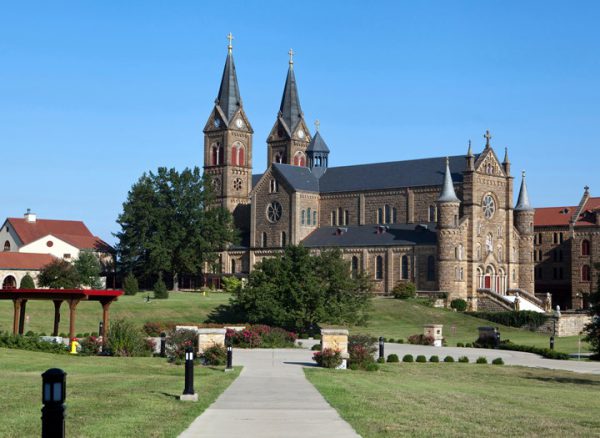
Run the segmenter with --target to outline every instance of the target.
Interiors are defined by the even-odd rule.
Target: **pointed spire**
[[[522,181],[520,189],[516,207],[513,209],[516,211],[529,211],[534,210],[530,204],[526,183],[525,171],[522,171]]]
[[[293,56],[294,52],[291,48],[289,52],[290,57],[288,73],[285,84],[279,112],[291,133],[292,133],[302,118],[303,114],[301,109],[294,71],[293,66]]]
[[[508,149],[509,148],[505,147],[505,153],[503,163],[506,164],[510,163],[508,155]]]
[[[308,152],[320,152],[329,153],[330,151],[319,131],[317,131],[311,140],[306,150],[308,154]]]
[[[473,157],[471,141],[469,138],[468,145],[467,157]]]
[[[446,165],[443,186],[439,197],[437,201],[440,202],[460,202],[456,195],[454,188],[450,170],[449,162],[449,158],[446,156]]]
[[[232,52],[232,43],[233,37],[230,32],[227,38],[229,39],[228,52],[220,86],[217,98],[215,104],[220,107],[227,119],[227,122],[231,121],[232,117],[242,104],[238,85],[237,78]]]

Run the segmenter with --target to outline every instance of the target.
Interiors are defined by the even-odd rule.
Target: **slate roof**
[[[307,152],[322,152],[329,153],[330,151],[327,145],[321,135],[319,131],[316,131],[316,132],[312,139],[307,148]]]
[[[529,211],[534,210],[531,205],[529,199],[526,183],[525,176],[525,171],[522,174],[522,180],[518,197],[517,203],[514,209],[516,211]]]
[[[241,100],[233,57],[231,50],[228,53],[217,98],[215,102],[221,109],[227,118],[227,122],[231,121],[231,118],[241,106]]]
[[[272,167],[290,186],[299,191],[319,192],[319,180],[316,178],[308,167],[304,167],[278,163],[273,163]]]
[[[456,195],[449,168],[448,158],[446,164],[443,184],[442,189],[437,201],[440,202],[460,202]]]
[[[291,135],[302,117],[302,114],[293,66],[293,64],[290,64],[287,75],[281,102],[280,107],[280,115],[286,124]]]
[[[322,227],[317,229],[301,242],[306,247],[358,247],[381,246],[401,246],[434,245],[438,242],[435,230],[435,223],[421,225],[411,224],[389,224],[384,232],[378,232],[378,225],[371,225],[340,227]],[[341,234],[338,230],[342,230]]]

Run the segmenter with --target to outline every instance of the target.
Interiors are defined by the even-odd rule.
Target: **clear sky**
[[[463,154],[471,138],[476,152],[483,149],[485,129],[492,131],[492,144],[502,159],[504,147],[508,146],[514,176],[526,168],[531,200],[537,206],[577,204],[587,183],[593,195],[600,195],[599,159],[600,155],[600,2],[514,1],[307,1],[295,2],[105,1],[92,2],[60,1],[4,2],[0,11],[0,139],[3,191],[0,217],[21,216],[28,207],[44,218],[83,219],[93,232],[112,243],[118,227],[115,221],[129,188],[143,172],[161,167],[202,166],[203,128],[216,96],[227,49],[226,33],[234,33],[234,56],[245,110],[254,128],[254,172],[263,172],[266,166],[266,138],[278,112],[291,47],[296,52],[295,69],[303,111],[310,128],[317,117],[321,122],[321,133],[331,149],[330,166]]]

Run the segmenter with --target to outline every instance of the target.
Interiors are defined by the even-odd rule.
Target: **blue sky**
[[[492,131],[492,143],[500,156],[508,145],[514,176],[526,168],[531,199],[536,206],[577,204],[587,183],[593,195],[600,195],[598,160],[600,156],[600,2],[513,1],[265,2],[118,1],[87,2],[43,1],[38,2],[5,2],[0,11],[0,144],[4,193],[0,216],[19,216],[30,207],[42,218],[83,219],[93,232],[114,243],[111,233],[118,230],[115,220],[130,187],[144,171],[164,167],[202,166],[203,127],[214,103],[225,58],[228,32],[233,32],[235,61],[245,109],[254,128],[254,170],[261,173],[266,167],[266,138],[276,116],[286,75],[289,47],[295,50],[295,68],[303,110],[310,127],[318,117],[322,134],[331,149],[330,166],[462,154],[471,138],[476,151],[483,149],[485,129]]]

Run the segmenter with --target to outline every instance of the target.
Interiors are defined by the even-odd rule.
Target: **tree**
[[[71,263],[61,259],[56,259],[42,268],[38,277],[38,282],[39,286],[57,289],[73,289],[79,287],[79,275]]]
[[[99,289],[103,287],[102,283],[100,279],[101,267],[98,257],[89,251],[81,251],[78,258],[75,261],[73,265],[79,277],[79,282],[80,286],[87,286],[93,289]]]
[[[590,343],[592,351],[594,351],[596,359],[600,359],[600,263],[596,263],[594,267],[597,274],[597,285],[596,292],[590,294],[590,308],[589,313],[592,319],[590,323],[586,325],[585,330],[587,334],[585,340]]]
[[[167,288],[162,278],[162,274],[159,274],[159,277],[153,287],[154,297],[156,299],[166,299],[170,296],[169,295]]]
[[[359,274],[354,280],[351,275],[349,263],[343,260],[340,250],[326,251],[317,256],[311,255],[307,249],[301,246],[287,246],[283,256],[265,259],[257,264],[250,276],[248,285],[235,293],[230,302],[230,309],[220,309],[227,314],[238,314],[241,319],[253,323],[260,323],[282,327],[291,330],[303,332],[313,332],[320,323],[348,324],[364,323],[371,295],[369,281],[363,274]]]
[[[186,169],[180,173],[175,170],[162,167],[155,173],[146,173],[133,185],[123,206],[123,211],[117,220],[122,230],[116,234],[119,242],[117,248],[121,263],[124,269],[135,274],[138,278],[148,281],[156,279],[160,273],[168,273],[173,277],[174,289],[178,288],[178,279],[181,274],[196,275],[202,273],[203,263],[215,260],[217,252],[235,240],[235,233],[232,216],[229,211],[215,204],[208,177],[202,178],[199,168]]]
[[[129,272],[127,276],[124,278],[123,285],[123,289],[125,293],[125,295],[134,295],[138,293],[139,291],[139,287],[138,282],[133,273]]]
[[[35,283],[32,277],[31,277],[28,272],[21,280],[20,289],[34,289],[35,287]]]

